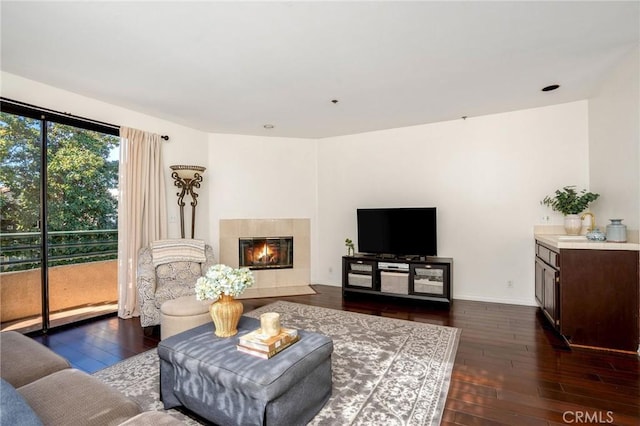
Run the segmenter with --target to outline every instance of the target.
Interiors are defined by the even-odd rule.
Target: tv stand
[[[431,301],[444,303],[448,305],[452,304],[452,272],[453,262],[452,258],[410,256],[403,258],[386,255],[368,255],[359,254],[352,256],[343,256],[342,261],[343,267],[342,280],[343,297],[356,294],[367,294],[408,299]]]
[[[424,260],[426,256],[412,255],[405,255],[383,254],[359,253],[357,253],[351,257],[362,257],[371,259],[382,260],[394,260],[403,261]]]

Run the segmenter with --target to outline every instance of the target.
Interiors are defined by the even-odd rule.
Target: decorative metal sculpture
[[[198,195],[194,190],[194,188],[200,188],[200,184],[203,180],[202,173],[206,170],[205,167],[197,166],[175,165],[169,167],[173,170],[171,175],[174,180],[174,185],[182,190],[176,194],[178,197],[178,205],[180,209],[181,238],[185,238],[184,219],[184,208],[185,204],[184,199],[185,194],[189,194],[192,198],[191,204],[192,208],[191,227],[191,238],[194,239],[195,221],[195,211],[197,204],[197,199]]]

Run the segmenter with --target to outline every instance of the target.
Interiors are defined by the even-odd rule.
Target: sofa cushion
[[[98,426],[118,425],[141,412],[138,405],[113,388],[94,377],[74,369],[65,369],[49,375],[17,389],[45,425],[69,425]]]
[[[17,392],[13,386],[3,379],[0,379],[0,425],[42,426],[42,423],[36,414],[21,395]]]
[[[45,346],[28,337],[21,334],[15,331],[5,331],[0,334],[0,359],[3,361],[0,364],[0,376],[16,388],[18,388],[57,371],[70,368],[68,361]]]

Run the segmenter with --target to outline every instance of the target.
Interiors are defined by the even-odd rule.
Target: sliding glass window
[[[117,308],[117,192],[119,141],[118,128],[3,100],[0,115],[0,317],[2,330],[11,329],[26,331],[42,330],[80,320],[115,312]]]

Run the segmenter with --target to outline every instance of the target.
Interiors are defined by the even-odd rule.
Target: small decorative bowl
[[[595,229],[591,231],[586,234],[586,238],[589,240],[596,241],[605,241],[606,239],[606,234],[603,232],[598,229],[600,228],[595,228]]]

